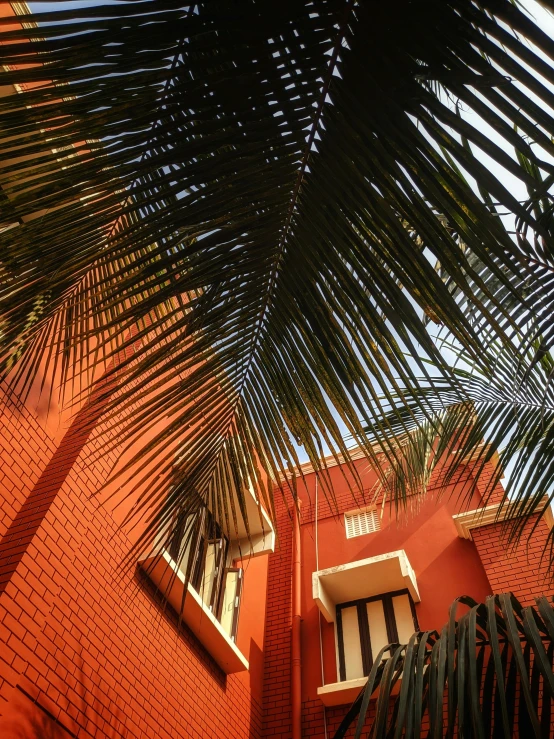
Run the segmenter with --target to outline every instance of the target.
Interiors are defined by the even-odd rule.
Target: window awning
[[[398,590],[407,589],[415,602],[420,601],[415,574],[404,550],[398,550],[392,552],[314,572],[312,576],[313,597],[326,620],[330,622],[335,621],[335,605]]]
[[[235,509],[237,513],[237,520],[233,522],[220,521],[223,532],[230,540],[240,544],[240,553],[242,557],[256,556],[274,552],[275,546],[275,533],[270,519],[263,507],[257,499],[253,487],[249,486],[248,491],[244,497],[244,501],[248,523],[248,530],[240,511],[238,499],[235,500]]]
[[[242,505],[236,490],[232,493],[232,497],[228,499],[227,504],[228,516],[221,515],[222,511],[214,512],[212,504],[207,506],[216,519],[223,533],[231,541],[233,558],[245,558],[272,553],[275,549],[275,533],[273,525],[251,481],[244,487]],[[176,454],[176,464],[183,460],[185,455]]]
[[[236,494],[234,501],[234,509],[236,513],[236,521],[229,515],[228,519],[222,518],[218,521],[225,536],[230,540],[232,547],[232,558],[244,558],[267,554],[275,551],[275,534],[273,526],[269,517],[257,498],[253,487],[249,485],[244,496],[244,503],[248,527],[241,512],[241,508]]]

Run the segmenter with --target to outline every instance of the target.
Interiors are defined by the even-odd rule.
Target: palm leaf
[[[372,437],[388,434],[399,435],[408,428],[409,432],[400,442],[401,451],[384,475],[384,485],[392,501],[406,505],[408,492],[424,492],[437,466],[441,466],[445,482],[451,481],[463,466],[471,465],[472,479],[465,489],[468,502],[484,468],[493,461],[497,469],[484,488],[484,505],[507,468],[509,473],[502,501],[512,522],[508,529],[511,539],[518,540],[531,516],[545,513],[553,499],[552,428],[554,401],[552,394],[553,359],[550,350],[552,339],[550,316],[554,307],[550,288],[553,272],[550,260],[540,257],[534,260],[534,277],[516,277],[511,283],[537,307],[534,312],[527,311],[488,266],[460,240],[458,240],[480,281],[473,288],[483,302],[490,303],[489,295],[495,295],[501,305],[508,310],[518,325],[508,344],[501,345],[495,332],[451,280],[439,261],[435,268],[468,318],[479,332],[491,362],[486,368],[471,360],[445,327],[439,330],[437,343],[452,361],[453,371],[451,377],[438,377],[431,383],[423,376],[417,385],[398,392],[393,401],[394,409],[374,420],[368,431]],[[525,205],[542,223],[549,224],[551,207],[541,174],[522,153],[516,157],[533,178]],[[490,193],[483,189],[481,193],[491,212],[498,212]],[[515,235],[519,240],[527,238],[526,229],[516,220]],[[537,252],[543,250],[546,242],[538,237],[535,242]],[[458,169],[458,176],[465,182],[464,174]]]
[[[485,322],[507,352],[517,353],[509,339],[534,309],[521,285],[536,277],[530,259],[551,259],[549,224],[519,202],[462,142],[467,138],[530,188],[537,181],[526,165],[452,110],[451,98],[473,107],[547,179],[552,173],[554,44],[527,15],[506,0],[367,3],[344,0],[272,3],[211,0],[186,7],[169,0],[139,1],[38,14],[19,30],[0,20],[4,94],[0,101],[2,223],[17,224],[0,234],[1,357],[6,386],[21,399],[37,381],[67,405],[88,396],[102,376],[104,384],[95,396],[119,453],[132,455],[133,492],[148,487],[136,510],[156,509],[150,529],[182,517],[201,500],[232,518],[245,515],[243,497],[250,479],[271,506],[263,480],[297,469],[299,445],[326,480],[320,459],[325,446],[350,461],[343,435],[346,428],[379,470],[379,459],[364,430],[381,413],[380,396],[416,388],[419,381],[408,350],[424,376],[428,359],[445,379],[453,376],[423,321],[423,311],[438,317],[483,372],[495,362],[476,327]],[[518,241],[511,239],[484,198],[458,176],[460,168],[524,224]],[[512,311],[479,275],[461,242],[477,257],[522,311]],[[405,433],[411,416],[398,411],[386,434]],[[399,457],[394,437],[381,442],[388,463]],[[499,123],[497,109],[522,132]],[[452,286],[473,309],[470,320]],[[525,134],[540,138],[540,148],[529,147]],[[433,258],[441,263],[447,282],[433,269]],[[521,84],[543,102],[539,107]]]
[[[342,739],[356,720],[356,739],[368,728],[368,707],[374,701],[375,718],[369,721],[369,735],[374,739],[419,737],[426,723],[429,727],[429,737],[457,736],[464,737],[528,736],[540,739],[551,735],[551,703],[554,698],[554,683],[552,670],[554,610],[546,598],[537,599],[537,607],[522,607],[512,594],[488,596],[485,604],[479,604],[467,596],[456,599],[451,607],[449,621],[440,632],[420,632],[413,635],[407,645],[390,645],[384,648],[376,660],[366,685],[334,735],[334,739]],[[398,679],[401,683],[400,692],[392,692]],[[468,610],[459,616],[460,605],[466,605]],[[519,701],[513,701],[514,692],[519,694]],[[378,695],[372,697],[378,687]]]
[[[466,365],[463,352],[451,344],[449,349],[462,365],[453,368],[454,380],[436,378],[432,386],[422,380],[414,395],[405,391],[397,406],[402,405],[403,423],[396,421],[398,411],[386,417],[385,423],[373,423],[372,433],[382,433],[391,425],[398,436],[408,425],[410,430],[403,440],[402,452],[385,473],[384,491],[396,505],[406,505],[409,493],[424,493],[433,474],[439,467],[445,486],[454,479],[462,467],[470,466],[472,474],[462,492],[468,503],[484,469],[492,463],[495,471],[481,490],[484,506],[508,468],[510,472],[505,484],[502,503],[511,522],[507,529],[511,539],[517,542],[531,516],[545,514],[553,499],[554,468],[553,464],[554,402],[552,380],[552,361],[548,353],[537,360],[538,350],[534,357],[514,359],[510,352],[498,349],[495,362],[490,372],[483,372],[474,365]],[[552,547],[552,531],[548,537]],[[427,407],[424,414],[421,410],[422,405]]]

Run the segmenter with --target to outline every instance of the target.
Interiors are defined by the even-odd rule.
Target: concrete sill
[[[249,669],[249,664],[234,642],[227,635],[216,618],[206,606],[197,592],[189,583],[187,594],[182,611],[183,620],[217,663],[226,674],[241,672]],[[181,611],[185,581],[184,575],[166,551],[160,551],[143,555],[139,560],[139,564],[177,613]]]
[[[352,704],[368,681],[366,676],[361,678],[355,679],[325,685],[318,688],[317,692],[320,699],[326,707],[331,707]],[[401,683],[401,676],[393,687],[391,695],[395,695],[399,692]],[[371,697],[372,701],[378,697],[380,688],[377,687]]]
[[[349,704],[353,703],[356,698],[367,682],[367,676],[362,678],[354,679],[325,685],[317,689],[318,696],[326,707],[330,707]]]
[[[473,529],[511,519],[513,516],[513,512],[508,504],[495,504],[490,506],[461,513],[452,516],[459,538],[472,539],[472,532]],[[549,505],[543,515],[543,519],[550,530],[554,527],[553,505]],[[541,508],[548,503],[548,496],[545,497],[539,501],[538,507]]]

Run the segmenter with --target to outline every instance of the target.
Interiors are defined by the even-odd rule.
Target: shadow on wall
[[[15,689],[4,711],[4,715],[0,719],[0,736],[4,739],[69,739],[76,735],[64,728],[52,717],[23,693]]]
[[[225,692],[227,688],[227,676],[184,622],[179,623],[178,614],[164,598],[162,593],[154,586],[146,574],[141,568],[137,567],[135,571],[134,584],[136,591],[132,593],[131,598],[139,596],[146,597],[152,606],[156,617],[148,622],[152,635],[156,635],[158,628],[167,638],[169,629],[177,643],[189,655],[193,656],[202,666],[208,670],[215,683]]]
[[[19,687],[14,688],[7,703],[3,708],[3,714],[0,718],[0,738],[5,739],[76,739],[77,734],[70,730],[54,717],[47,709],[40,705],[40,697],[36,702]],[[106,739],[123,739],[127,736],[127,732],[124,728],[120,731],[104,727],[102,736]],[[123,727],[123,717],[116,707],[113,718]],[[83,703],[82,715],[86,715],[86,708]],[[76,726],[76,731],[81,727]]]
[[[249,735],[249,739],[258,739],[260,732],[260,727],[257,726],[253,718],[260,715],[262,710],[261,701],[263,698],[262,690],[263,684],[263,670],[264,664],[262,651],[256,642],[250,638],[249,663],[249,668],[251,684],[251,707],[250,714],[251,718]],[[254,697],[254,684],[260,687],[260,702],[256,707],[254,704],[256,700]]]

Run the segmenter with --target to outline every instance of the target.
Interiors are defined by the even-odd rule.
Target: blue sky
[[[108,4],[117,4],[118,0],[58,0],[58,2],[44,2],[40,1],[28,2],[29,7],[33,13],[45,12],[55,10],[67,10],[75,8],[91,7]]]

